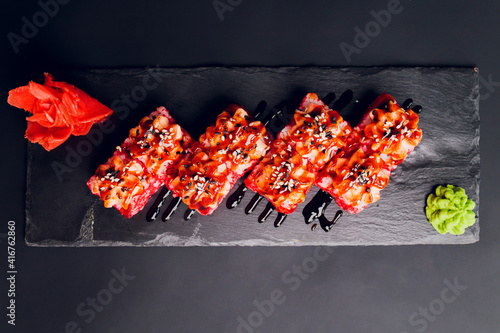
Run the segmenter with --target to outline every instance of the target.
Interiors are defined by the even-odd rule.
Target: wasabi
[[[435,192],[430,194],[427,199],[426,215],[430,222],[436,230],[442,234],[449,233],[455,235],[460,235],[464,233],[465,229],[475,223],[475,215],[473,211],[475,204],[472,200],[468,198],[463,188],[452,186],[454,185],[447,185],[445,186],[438,186]]]

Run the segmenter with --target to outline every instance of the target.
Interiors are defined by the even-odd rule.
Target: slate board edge
[[[28,240],[28,236],[29,232],[28,229],[34,224],[30,222],[31,216],[29,212],[30,205],[28,191],[31,181],[31,176],[32,154],[30,153],[32,145],[29,141],[26,146],[26,159],[27,163],[26,168],[26,178],[25,201],[25,235],[24,239],[26,244],[30,246],[36,245],[36,243],[33,243]]]
[[[26,245],[34,247],[215,247],[230,247],[234,246],[243,247],[270,247],[293,246],[327,246],[331,247],[344,246],[402,246],[425,245],[463,245],[476,243],[479,239],[473,235],[469,237],[454,236],[458,238],[453,243],[445,242],[419,242],[399,244],[400,243],[382,243],[360,244],[349,242],[331,242],[327,243],[323,242],[311,242],[307,243],[301,242],[260,242],[238,241],[222,243],[223,242],[214,243],[208,242],[201,244],[190,244],[185,242],[165,243],[150,243],[146,242],[142,243],[136,243],[112,241],[113,242],[105,241],[67,242],[52,240],[46,240],[34,243],[26,241]]]

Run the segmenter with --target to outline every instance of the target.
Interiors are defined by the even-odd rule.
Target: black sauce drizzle
[[[155,201],[152,206],[147,213],[146,218],[147,222],[151,222],[155,221],[158,216],[160,212],[160,210],[167,197],[172,193],[169,189],[164,186],[158,195]]]
[[[408,99],[403,102],[402,107],[403,108],[406,110],[410,109],[413,103],[413,101],[412,99]],[[411,109],[418,114],[422,111],[422,107],[421,105],[417,105]]]
[[[353,91],[349,89],[342,93],[338,100],[334,102],[334,104],[332,106],[332,110],[335,110],[339,112],[351,102],[353,98]]]
[[[263,223],[271,214],[274,210],[275,209],[273,205],[269,202],[268,203],[265,208],[260,215],[258,219],[259,224],[260,223]]]
[[[323,230],[326,232],[330,231],[330,230],[337,222],[343,214],[343,212],[342,210],[338,210],[335,215],[335,216],[332,221],[329,221],[323,214],[318,217],[320,224]]]
[[[245,212],[247,215],[253,213],[253,212],[261,201],[262,201],[264,197],[259,194],[255,194],[252,198],[248,205],[246,206],[245,211]]]
[[[193,209],[190,209],[186,210],[186,211],[184,215],[184,220],[188,221],[189,220],[192,218],[196,211]]]
[[[333,198],[330,194],[322,190],[320,190],[313,198],[304,208],[302,213],[305,219],[305,224],[309,224],[317,218],[322,215],[326,208],[331,202]]]
[[[406,110],[410,109],[413,103],[413,100],[412,99],[408,99],[406,100],[402,103],[401,107]]]
[[[245,193],[248,189],[245,184],[246,183],[242,183],[234,193],[230,195],[228,199],[226,202],[226,206],[228,209],[232,209],[238,206],[241,202],[244,197]]]
[[[289,215],[282,213],[278,213],[278,215],[274,222],[274,227],[278,228],[279,227],[281,226],[287,217]]]
[[[333,92],[331,92],[324,96],[322,100],[324,104],[328,105],[332,103],[335,99],[336,98],[336,94]]]
[[[262,113],[263,112],[264,112],[267,106],[267,102],[263,100],[259,102],[259,103],[252,114],[252,117],[253,115],[254,119],[258,119]]]
[[[180,197],[176,197],[172,199],[169,205],[164,213],[162,217],[162,221],[164,222],[170,219],[173,214],[182,201]]]

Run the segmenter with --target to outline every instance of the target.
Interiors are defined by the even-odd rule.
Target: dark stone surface
[[[55,3],[51,1],[11,1],[3,1],[2,14],[3,49],[0,53],[0,95],[2,161],[0,169],[4,191],[0,191],[0,250],[3,254],[0,266],[5,275],[0,281],[2,313],[0,332],[26,333],[73,332],[87,333],[242,332],[240,321],[253,320],[253,333],[286,332],[342,333],[346,332],[401,333],[497,332],[500,325],[500,212],[499,141],[500,69],[499,62],[500,2],[494,0],[476,1],[417,1],[401,0],[402,12],[391,17],[391,22],[347,61],[341,50],[340,43],[354,44],[355,26],[362,30],[374,19],[371,13],[386,10],[389,1],[318,1],[262,0],[244,1],[224,14],[224,21],[220,21],[211,1],[69,1],[16,52],[12,48],[7,37],[10,32],[22,35],[23,17],[30,21],[41,9],[39,3]],[[366,246],[196,247],[35,247],[25,245],[26,161],[27,140],[23,137],[26,126],[25,113],[4,103],[9,90],[27,83],[33,71],[58,72],[62,69],[147,67],[158,65],[162,67],[205,66],[308,66],[479,66],[481,134],[480,242],[464,245]],[[7,323],[7,221],[16,222],[16,327]],[[123,271],[135,278],[108,302],[103,293],[115,279],[112,271]],[[269,301],[272,292],[282,291],[284,300],[260,321],[255,303]],[[107,103],[120,96],[121,90],[116,86],[117,96],[108,96],[111,86],[101,92],[84,80],[84,88]],[[93,312],[87,301],[103,296],[106,305]],[[92,168],[111,154],[114,147],[108,144]],[[447,284],[456,282],[467,289],[451,293]],[[116,144],[126,136],[124,132],[116,137]],[[448,297],[443,309],[440,302],[442,296]],[[332,217],[336,209],[330,206],[328,216]],[[134,126],[139,116],[126,125]],[[428,320],[420,311],[427,311]],[[400,101],[408,96],[397,96]]]
[[[205,67],[201,68],[176,68],[80,70],[54,72],[56,79],[73,83],[115,110],[110,128],[95,127],[86,137],[74,137],[57,149],[47,152],[38,145],[29,145],[28,158],[26,242],[30,245],[55,246],[133,245],[138,246],[283,245],[391,245],[414,244],[462,244],[476,242],[479,238],[479,221],[461,236],[441,235],[428,223],[424,213],[426,195],[438,184],[453,184],[466,188],[467,195],[477,203],[476,214],[479,210],[479,92],[477,70],[471,67],[453,68],[360,67],[355,68],[307,67]],[[117,210],[104,208],[101,201],[88,190],[86,183],[99,164],[103,163],[128,134],[128,130],[158,106],[164,105],[184,128],[197,138],[229,103],[239,103],[251,111],[263,100],[269,109],[285,101],[284,114],[289,118],[306,92],[316,92],[321,98],[332,92],[338,97],[349,88],[354,92],[353,101],[340,113],[352,123],[357,123],[366,108],[378,94],[385,92],[394,96],[400,104],[409,97],[424,108],[419,122],[424,134],[422,142],[401,166],[395,170],[379,201],[356,215],[346,213],[328,234],[318,228],[313,233],[300,212],[318,190],[314,186],[306,200],[278,229],[273,226],[274,214],[263,224],[257,223],[257,217],[266,204],[262,203],[253,215],[246,215],[243,210],[254,193],[249,191],[240,206],[232,210],[225,209],[225,200],[211,216],[194,216],[188,223],[181,218],[187,206],[181,206],[169,222],[146,223],[145,215],[153,200],[139,214],[128,220],[121,216]],[[54,170],[55,162],[68,168],[58,176]],[[277,119],[267,127],[275,131],[284,125]],[[332,217],[337,208],[333,203],[326,211]],[[133,96],[127,104],[126,95]]]

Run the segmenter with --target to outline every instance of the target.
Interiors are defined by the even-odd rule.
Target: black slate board
[[[479,93],[477,68],[361,68],[293,67],[269,68],[255,67],[209,68],[178,69],[150,68],[144,69],[76,70],[53,73],[56,79],[72,83],[115,110],[108,127],[95,127],[86,137],[73,137],[57,149],[47,153],[40,145],[29,144],[26,205],[26,243],[38,246],[129,246],[304,245],[389,245],[412,244],[461,244],[477,242],[479,238],[479,220],[461,236],[439,235],[424,217],[425,198],[437,184],[454,184],[462,187],[477,204],[475,211],[479,212]],[[147,223],[144,217],[153,199],[141,213],[128,220],[124,218],[114,209],[105,209],[99,199],[91,194],[85,184],[99,164],[103,163],[127,136],[129,129],[158,106],[164,105],[184,128],[196,139],[229,103],[241,104],[251,111],[262,101],[266,101],[269,109],[285,101],[285,113],[289,118],[306,92],[316,92],[320,98],[332,92],[339,96],[348,89],[354,91],[354,100],[340,113],[355,125],[365,109],[382,91],[391,94],[401,103],[409,97],[424,108],[419,122],[424,133],[422,142],[400,167],[396,169],[380,200],[357,215],[346,214],[328,234],[318,228],[314,231],[303,222],[302,209],[318,190],[314,186],[303,204],[278,229],[273,226],[274,215],[264,224],[257,223],[258,213],[248,216],[243,210],[253,194],[249,191],[240,206],[232,210],[225,209],[225,201],[210,217],[196,216],[187,222],[181,219],[186,207],[182,206],[168,222]],[[332,217],[337,208],[333,202],[326,214]],[[276,130],[283,125],[278,120],[269,126]],[[54,166],[63,167],[58,176],[54,170]],[[261,202],[259,212],[266,206]]]

